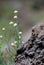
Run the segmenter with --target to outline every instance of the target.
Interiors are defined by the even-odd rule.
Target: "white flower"
[[[17,16],[12,17],[15,19],[17,19]]]
[[[11,46],[14,46],[14,43],[11,43]]]
[[[17,42],[18,41],[14,41],[15,45]]]
[[[1,38],[4,36],[0,35],[0,39]]]
[[[15,9],[14,13],[18,13],[17,9],[16,11]]]
[[[17,23],[13,23],[15,24],[12,26],[16,27],[17,25]]]
[[[19,36],[19,39],[21,39],[21,36]]]
[[[2,30],[5,30],[5,28],[2,28]]]
[[[22,44],[24,44],[24,41],[22,41]]]
[[[10,24],[10,25],[14,23],[12,21],[8,23]]]
[[[23,32],[19,32],[20,36],[22,33]]]

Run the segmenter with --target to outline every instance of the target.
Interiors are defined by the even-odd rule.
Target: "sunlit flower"
[[[0,39],[1,38],[4,36],[0,35]]]
[[[16,11],[15,9],[14,13],[18,13],[17,9]]]
[[[5,28],[2,28],[2,30],[5,30]]]
[[[15,19],[17,19],[17,16],[12,17]]]
[[[23,32],[19,32],[20,36],[22,33]]]
[[[10,25],[14,23],[12,21],[8,23],[10,24]]]
[[[11,43],[11,46],[14,46],[14,43]]]
[[[16,27],[17,25],[17,23],[13,23],[15,24],[12,26]]]

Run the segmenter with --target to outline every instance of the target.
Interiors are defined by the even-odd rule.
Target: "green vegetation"
[[[7,20],[8,15],[10,15],[10,11],[9,10],[8,14],[4,14],[7,15],[7,17],[2,17],[2,19],[0,21],[0,65],[10,65],[14,63],[14,59],[15,57],[16,51],[20,43],[22,43],[21,36],[22,32],[19,32],[19,28],[18,19],[17,13],[19,12],[16,10],[15,9],[14,14],[12,19],[14,19],[12,21],[8,19]],[[11,13],[13,14],[12,11]],[[10,8],[10,10],[11,10],[11,9]],[[7,12],[6,11],[6,13],[7,13]],[[5,20],[5,18],[6,18],[6,19]]]

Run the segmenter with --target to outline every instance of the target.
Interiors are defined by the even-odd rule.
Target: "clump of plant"
[[[18,19],[18,14],[17,16],[18,11],[16,9],[14,12],[14,16],[13,17],[14,21],[10,21],[7,25],[8,25],[8,29],[6,25],[4,26],[6,27],[2,27],[1,31],[2,29],[2,33],[0,33],[0,65],[9,65],[14,64],[14,59],[16,52],[17,49],[20,44],[21,42],[22,44],[21,36],[22,32],[19,32],[19,28]]]

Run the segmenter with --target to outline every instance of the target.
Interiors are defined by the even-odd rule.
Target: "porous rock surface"
[[[30,39],[25,43],[19,46],[18,51],[17,49],[17,53],[15,57],[15,65],[44,65],[44,23],[43,23],[36,25],[32,28],[32,32],[30,33],[32,33]]]

